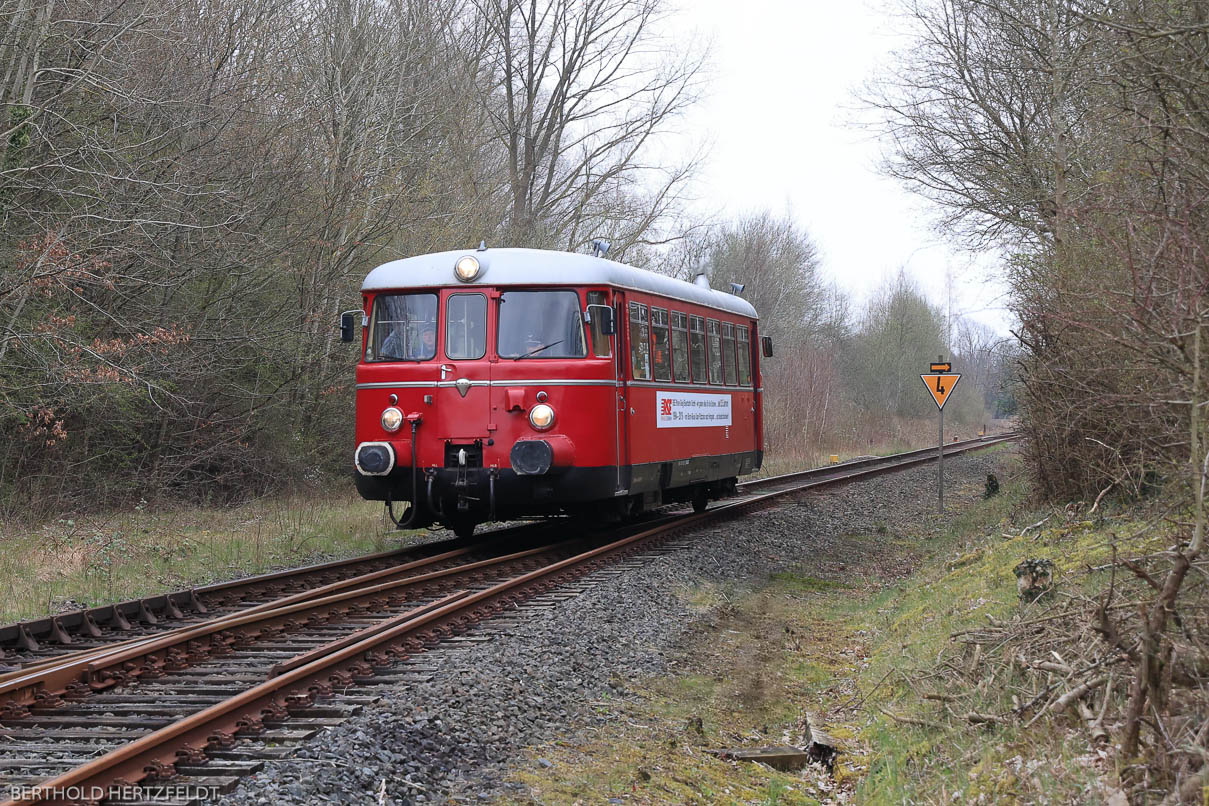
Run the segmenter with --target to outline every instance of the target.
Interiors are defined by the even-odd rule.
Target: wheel
[[[699,513],[704,512],[707,508],[709,501],[707,490],[703,485],[694,491],[691,499],[694,512]]]
[[[472,520],[457,519],[446,525],[458,538],[467,539],[473,536],[477,523]]]

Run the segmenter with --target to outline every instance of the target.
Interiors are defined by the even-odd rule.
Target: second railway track
[[[194,787],[192,796],[143,801],[164,805],[186,803],[223,788],[258,768],[258,759],[279,754],[269,743],[295,741],[360,708],[381,681],[404,679],[414,656],[444,641],[454,640],[478,623],[622,557],[651,550],[671,536],[709,520],[738,516],[793,492],[920,464],[936,456],[935,448],[764,479],[743,485],[737,498],[699,514],[671,516],[604,536],[564,540],[486,559],[473,559],[470,546],[332,581],[329,585],[260,603],[253,611],[232,612],[115,646],[73,653],[0,678],[0,779],[17,795],[11,803],[85,803],[103,800],[110,792],[141,797],[134,785],[172,785],[174,795],[186,796],[182,782]],[[1003,440],[989,439],[946,445],[946,454],[981,448]]]

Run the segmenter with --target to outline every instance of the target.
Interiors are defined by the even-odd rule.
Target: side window
[[[652,354],[653,376],[656,381],[671,381],[671,369],[672,363],[668,317],[668,310],[652,307],[650,311],[651,329],[653,340]]]
[[[671,337],[673,360],[674,378],[675,382],[690,382],[688,337],[688,317],[684,312],[671,311]]]
[[[450,295],[447,300],[445,353],[448,359],[461,360],[482,359],[486,351],[486,297],[482,294],[463,294]]]
[[[599,357],[609,357],[611,353],[610,336],[601,331],[601,322],[594,318],[588,327],[594,356]],[[587,305],[607,305],[605,291],[588,291],[587,296]]]
[[[749,329],[747,326],[737,326],[737,333],[738,380],[740,385],[747,386],[751,385],[751,353]]]
[[[720,326],[718,321],[710,319],[707,323],[708,346],[709,352],[709,380],[711,384],[722,385],[722,366]]]
[[[370,337],[366,353],[366,361],[423,361],[435,358],[438,299],[436,293],[413,293],[409,294],[378,294],[374,300],[370,325]]]
[[[629,307],[630,328],[629,332],[632,378],[642,380],[649,380],[651,376],[649,356],[650,346],[650,340],[648,320],[648,311],[646,306],[635,302],[630,302]]]
[[[689,316],[692,379],[693,383],[707,383],[707,367],[705,325],[703,317],[698,316]]]
[[[722,323],[722,353],[725,384],[730,385],[735,385],[737,381],[735,354],[734,324],[729,323]]]

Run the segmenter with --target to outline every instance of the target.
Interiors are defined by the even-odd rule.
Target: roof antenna
[[[730,282],[729,286],[733,295],[740,296],[745,288],[745,285],[740,283]]]
[[[603,258],[607,253],[611,245],[609,241],[597,239],[592,241],[593,256]]]
[[[486,251],[487,247],[485,239],[480,241],[480,245],[478,246],[477,251]]]

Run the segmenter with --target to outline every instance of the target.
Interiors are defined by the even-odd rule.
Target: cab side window
[[[721,385],[723,381],[722,376],[722,365],[721,342],[720,325],[718,321],[710,319],[707,322],[707,327],[709,358],[709,382],[714,385]]]
[[[689,316],[690,343],[692,376],[692,382],[697,383],[707,383],[707,371],[706,340],[704,319],[699,316]]]
[[[435,357],[438,296],[433,293],[411,293],[407,294],[378,294],[374,300],[370,325],[370,337],[365,357],[365,361],[426,361]]]
[[[724,377],[726,385],[735,385],[737,381],[735,354],[735,348],[734,325],[730,323],[722,323],[722,350]]]
[[[674,374],[674,381],[682,383],[686,383],[690,381],[688,337],[688,317],[684,312],[671,311],[671,336]]]
[[[651,376],[650,367],[650,339],[647,306],[632,301],[629,305],[629,314],[630,326],[629,331],[631,366],[632,378],[639,380],[649,380]]]
[[[737,326],[737,342],[738,376],[739,384],[745,386],[751,385],[751,351],[749,330],[748,326]]]
[[[672,355],[671,357],[668,315],[668,310],[652,307],[650,311],[651,329],[653,340],[652,356],[653,376],[656,381],[671,381]]]
[[[604,333],[602,329],[602,322],[595,316],[589,324],[589,333],[592,347],[593,355],[597,357],[607,357],[611,356],[610,336]],[[604,291],[588,291],[587,296],[587,305],[608,305]]]

